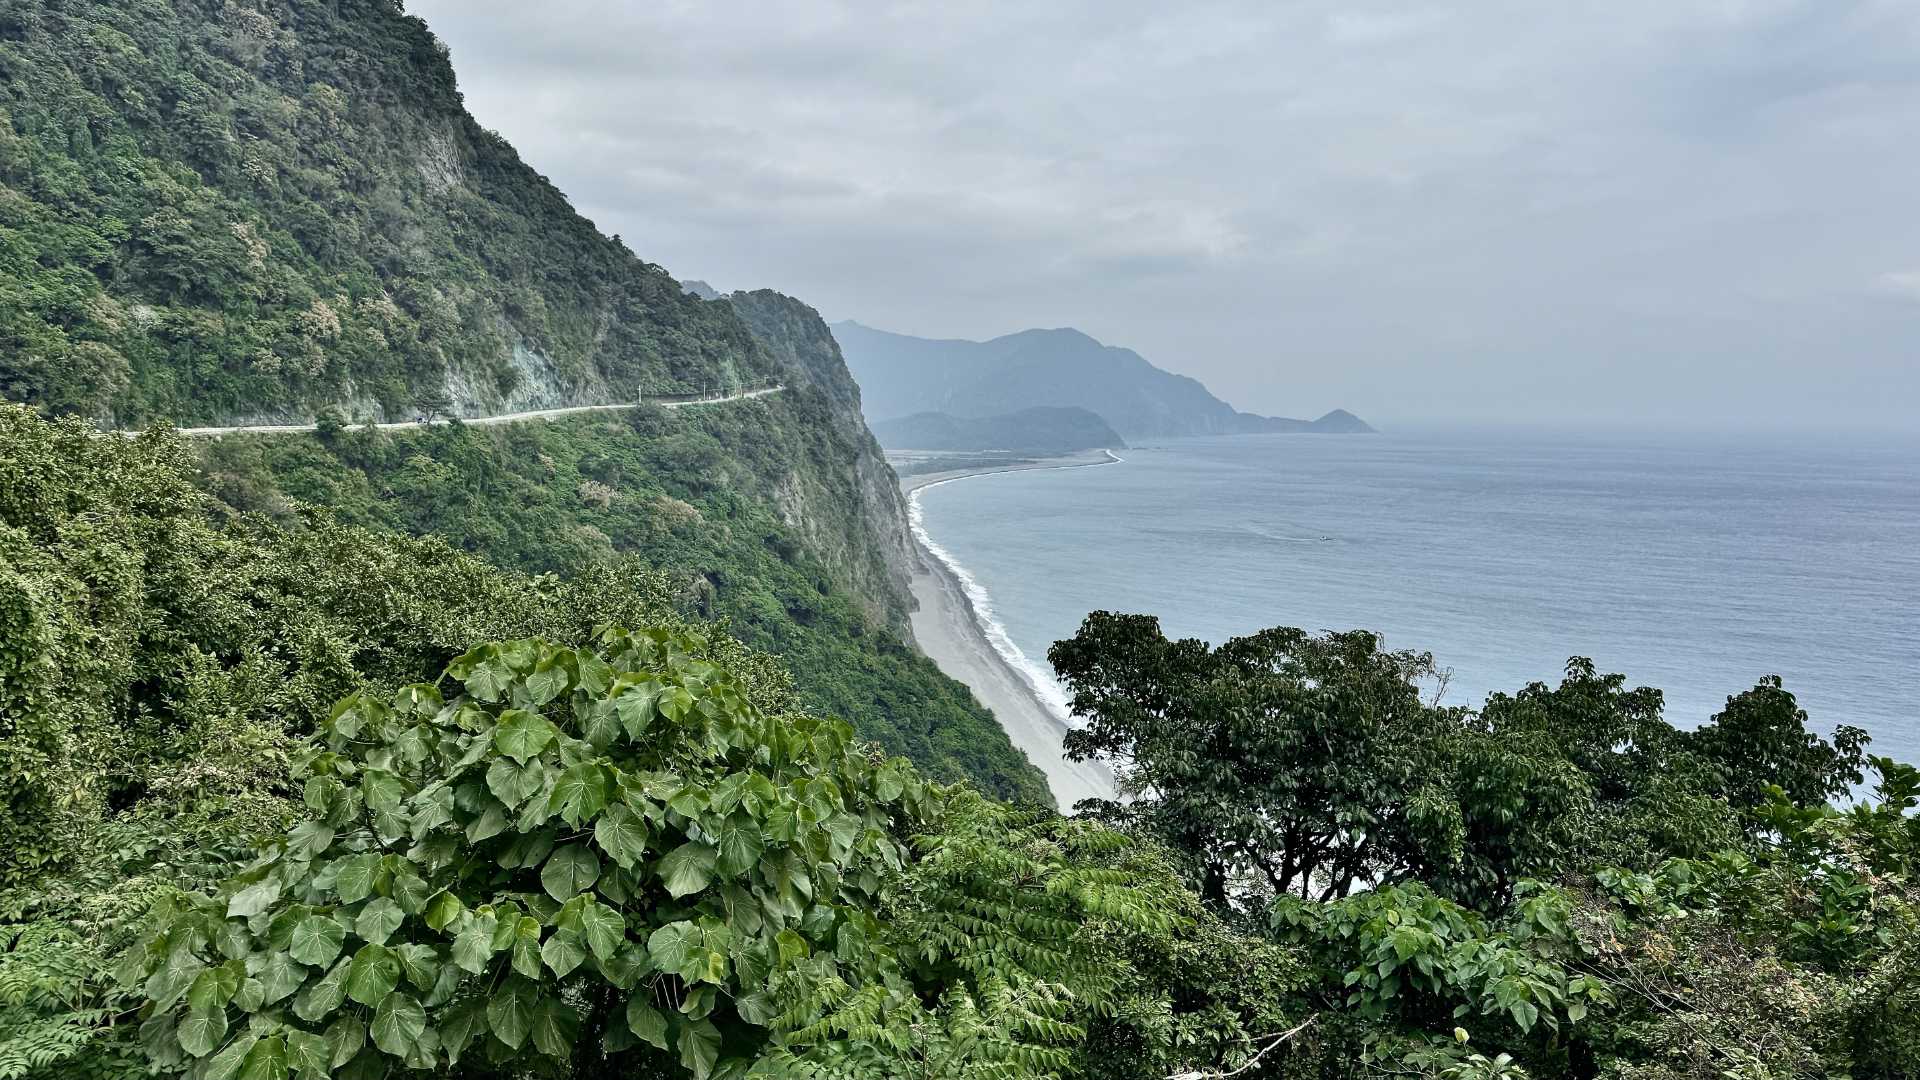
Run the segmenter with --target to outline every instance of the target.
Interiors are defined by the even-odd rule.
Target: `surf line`
[[[932,538],[925,525],[921,494],[932,488],[972,478],[1020,472],[1054,471],[1119,464],[1126,460],[1104,448],[1105,460],[1037,467],[984,470],[931,482],[915,488],[908,494],[908,523],[915,540],[943,566],[959,583],[976,625],[994,650],[1027,684],[1037,700],[1063,723],[1072,726],[1071,708],[1064,690],[1024,654],[997,616],[990,594],[952,554]]]

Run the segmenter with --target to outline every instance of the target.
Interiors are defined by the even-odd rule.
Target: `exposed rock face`
[[[37,258],[8,252],[5,298],[17,311],[0,332],[0,395],[55,413],[86,414],[126,428],[166,419],[185,425],[309,421],[326,407],[366,420],[411,416],[418,398],[446,398],[454,415],[480,416],[540,407],[632,401],[642,391],[689,392],[764,380],[768,360],[727,305],[704,301],[579,214],[561,192],[466,112],[443,45],[399,4],[96,0],[85,4],[8,4],[3,21],[8,122],[0,122],[0,186],[9,230],[62,240]]]
[[[887,598],[885,619],[905,634],[913,554],[904,499],[893,471],[862,417],[860,392],[827,325],[815,310],[795,299],[770,290],[732,293],[727,299],[756,338],[770,351],[797,402],[814,401],[821,414],[821,426],[853,451],[849,454],[834,454],[804,473],[795,468],[775,490],[785,522],[835,570],[847,574],[863,596]],[[828,520],[832,508],[849,500],[858,509],[852,521]]]

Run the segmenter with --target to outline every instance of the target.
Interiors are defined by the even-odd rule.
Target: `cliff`
[[[663,572],[687,614],[721,620],[728,631],[782,659],[806,686],[801,705],[850,719],[863,736],[921,763],[934,775],[1045,802],[1044,781],[963,687],[942,675],[906,641],[908,536],[898,489],[861,417],[858,392],[819,316],[777,293],[704,300],[575,213],[562,194],[464,111],[446,52],[422,22],[379,0],[296,3],[285,0],[51,0],[0,9],[0,392],[47,414],[79,414],[107,427],[307,421],[331,407],[353,420],[408,417],[426,404],[455,417],[633,400],[640,395],[779,381],[787,389],[761,399],[674,411],[645,408],[549,423],[240,437],[195,445],[197,476],[222,512],[257,512],[292,530],[305,526],[297,502],[372,530],[434,536],[505,569],[570,578],[639,566]]]
[[[633,399],[638,389],[687,390],[764,379],[771,365],[730,308],[704,303],[576,213],[563,195],[465,111],[445,50],[422,22],[379,0],[316,4],[274,0],[97,0],[10,6],[0,30],[0,214],[0,394],[56,412],[81,413],[116,425],[304,420],[331,404],[357,419],[410,416],[417,400],[443,398],[457,416]]]
[[[735,292],[721,302],[729,303],[776,361],[789,391],[799,403],[817,399],[818,431],[836,441],[838,452],[814,458],[824,467],[805,474],[796,470],[780,499],[784,519],[819,550],[844,551],[844,557],[828,560],[844,571],[864,595],[888,598],[887,619],[904,634],[913,556],[905,503],[896,477],[881,455],[881,447],[862,419],[860,392],[828,327],[816,311],[796,299],[768,290]],[[823,501],[805,496],[810,486],[817,492],[830,485],[829,513],[808,512],[807,507]],[[855,510],[848,521],[833,515],[849,505]]]

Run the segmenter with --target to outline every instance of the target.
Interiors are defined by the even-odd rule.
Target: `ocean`
[[[1465,430],[1367,436],[1250,436],[1164,440],[1119,452],[1119,464],[969,477],[916,493],[915,524],[961,574],[995,646],[1058,712],[1066,701],[1045,663],[1046,649],[1094,609],[1157,614],[1167,634],[1216,642],[1273,625],[1381,631],[1389,648],[1429,651],[1450,674],[1448,700],[1470,704],[1534,681],[1556,682],[1571,655],[1664,691],[1668,721],[1684,728],[1702,723],[1762,675],[1780,674],[1822,733],[1843,722],[1867,729],[1874,752],[1920,762],[1920,436],[1684,435]]]

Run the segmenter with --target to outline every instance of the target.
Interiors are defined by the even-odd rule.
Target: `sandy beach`
[[[917,562],[911,588],[919,608],[911,617],[912,630],[921,649],[944,673],[968,686],[980,702],[991,710],[1016,746],[1045,773],[1061,810],[1068,811],[1082,798],[1115,798],[1114,777],[1105,765],[1093,762],[1069,762],[1063,756],[1062,741],[1069,727],[1037,697],[1031,685],[991,644],[958,577],[916,537]],[[902,488],[910,500],[916,491],[941,482],[1012,471],[1104,465],[1120,460],[1104,450],[1063,457],[1031,460],[996,467],[975,465],[951,471],[902,477]]]

